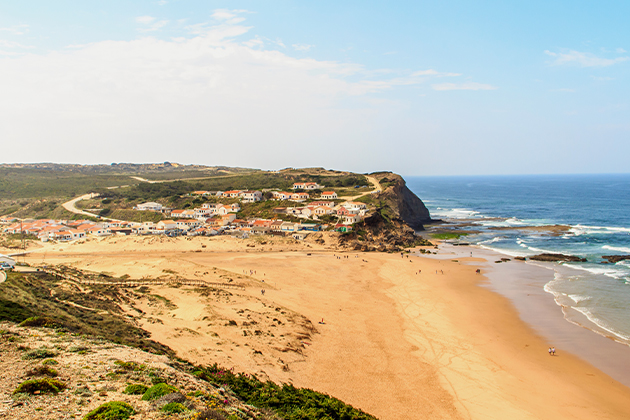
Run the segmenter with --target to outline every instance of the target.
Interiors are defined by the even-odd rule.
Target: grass
[[[272,382],[262,382],[253,375],[241,374],[236,374],[231,371],[218,367],[216,364],[207,368],[202,368],[194,372],[198,377],[219,386],[227,385],[234,393],[246,403],[261,408],[271,409],[286,420],[324,419],[329,420],[375,420],[376,418],[333,397],[309,389],[297,388],[289,384],[278,385]]]
[[[142,397],[142,400],[154,400],[171,393],[178,392],[177,388],[176,388],[165,383],[160,383],[155,385],[154,385],[145,392]]]
[[[467,234],[465,233],[433,233],[435,234],[430,234],[431,237],[435,239],[444,240],[458,239],[463,236],[467,236]]]
[[[117,302],[133,302],[132,292],[104,285],[83,286],[93,293],[88,294],[79,292],[74,288],[67,288],[60,286],[63,279],[43,272],[29,273],[10,272],[6,281],[0,284],[0,320],[19,323],[25,321],[24,326],[48,326],[86,335],[102,337],[116,343],[134,346],[153,353],[162,354],[173,354],[172,350],[162,344],[152,341],[149,333],[127,322]],[[67,304],[67,300],[82,307]],[[79,272],[72,272],[76,275],[83,275]],[[51,299],[53,293],[55,298]]]
[[[23,393],[28,394],[42,393],[47,393],[56,394],[66,388],[67,386],[65,383],[55,379],[47,378],[40,379],[34,379],[25,381],[18,385],[16,389],[13,394]]]
[[[124,389],[123,393],[131,395],[143,395],[148,389],[149,388],[145,385],[141,384],[130,384]]]
[[[135,412],[132,406],[127,403],[118,401],[112,401],[103,404],[96,408],[83,417],[83,420],[124,420],[130,418]]]

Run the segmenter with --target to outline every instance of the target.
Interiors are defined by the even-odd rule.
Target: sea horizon
[[[569,174],[565,175],[522,175],[406,177],[408,187],[423,200],[433,218],[450,222],[467,223],[465,229],[472,232],[459,240],[510,257],[528,257],[542,253],[559,253],[587,258],[587,262],[543,263],[529,263],[554,271],[544,286],[544,291],[551,295],[567,320],[609,337],[623,344],[630,345],[630,319],[627,315],[630,304],[630,260],[608,263],[602,256],[607,255],[630,255],[630,215],[626,212],[630,205],[630,174]],[[552,225],[566,226],[565,230],[552,232],[543,228]],[[518,230],[527,226],[539,226],[541,230]]]

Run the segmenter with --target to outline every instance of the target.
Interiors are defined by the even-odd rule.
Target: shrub
[[[46,366],[47,365],[56,365],[60,363],[54,359],[46,359],[42,361],[42,365]]]
[[[23,359],[43,359],[53,357],[57,355],[57,353],[56,352],[46,348],[41,348],[33,350],[27,352],[27,353],[22,356]]]
[[[164,383],[160,383],[153,386],[146,391],[143,396],[141,400],[154,400],[159,398],[163,396],[175,392],[179,392],[175,387],[168,385]]]
[[[37,391],[40,393],[50,393],[55,394],[62,390],[66,388],[66,384],[58,380],[48,378],[44,378],[40,379],[28,380],[23,382],[18,386],[14,392],[14,394],[22,393],[33,394]]]
[[[54,377],[58,376],[58,372],[54,369],[47,366],[39,366],[32,369],[26,373],[26,376],[45,376]]]
[[[114,361],[115,365],[119,366],[118,371],[142,371],[146,369],[146,365],[137,363],[132,361],[126,362],[120,360],[116,360],[118,361]]]
[[[186,408],[183,404],[175,402],[172,402],[165,405],[161,408],[161,411],[172,413],[181,413],[189,410]]]
[[[142,384],[131,384],[127,386],[123,392],[123,393],[131,395],[141,395],[145,393],[147,391],[148,387]]]
[[[135,413],[135,411],[132,406],[124,402],[116,401],[112,401],[103,404],[90,412],[83,417],[83,420],[125,420]]]
[[[204,411],[199,413],[197,420],[226,420],[227,418],[224,413],[214,410],[206,410]]]
[[[23,327],[40,327],[53,328],[59,326],[58,323],[51,319],[51,318],[39,316],[33,316],[35,317],[30,317],[21,322],[19,325]]]

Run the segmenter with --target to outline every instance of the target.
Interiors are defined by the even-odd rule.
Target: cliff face
[[[397,252],[404,248],[422,245],[431,247],[431,243],[415,235],[414,231],[423,230],[423,224],[431,221],[429,211],[421,200],[412,192],[408,189],[404,180],[401,176],[388,172],[368,175],[377,180],[381,185],[382,193],[371,195],[368,202],[377,209],[362,221],[355,224],[353,231],[339,236],[339,245],[345,248],[364,251]]]
[[[383,189],[382,193],[378,194],[376,198],[383,202],[391,209],[393,217],[398,218],[405,222],[408,226],[415,230],[423,230],[423,224],[431,221],[430,213],[424,204],[407,186],[403,178],[397,174],[389,173],[381,173],[372,175],[381,183]]]

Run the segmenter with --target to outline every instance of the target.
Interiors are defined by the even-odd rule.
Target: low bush
[[[122,371],[135,372],[142,371],[146,369],[146,365],[137,363],[132,361],[124,362],[126,361],[117,360],[113,363],[118,366],[117,371]]]
[[[227,420],[227,419],[226,415],[221,412],[214,410],[206,410],[204,411],[199,413],[198,418],[197,416],[196,420]]]
[[[154,400],[171,393],[178,392],[178,389],[165,383],[160,383],[153,386],[146,391],[143,395],[142,400]]]
[[[48,366],[39,366],[32,369],[26,373],[26,376],[43,376],[54,377],[58,376],[58,371]]]
[[[50,318],[41,316],[33,316],[35,317],[30,317],[21,322],[19,325],[23,327],[39,327],[54,328],[60,326],[57,322]]]
[[[130,418],[135,412],[132,406],[127,403],[118,401],[111,401],[113,402],[108,402],[101,405],[97,408],[91,411],[83,417],[83,420],[124,420]]]
[[[161,408],[161,411],[171,413],[181,413],[189,410],[183,404],[175,402],[172,402],[165,405]]]
[[[142,384],[131,384],[127,386],[123,392],[123,393],[131,395],[142,395],[147,391],[148,387]]]
[[[47,365],[57,365],[60,363],[54,359],[50,359],[50,358],[42,361],[42,365],[46,366]]]
[[[38,348],[40,349],[36,349],[28,351],[21,357],[26,360],[33,359],[44,359],[56,356],[58,354],[54,351],[46,348]]]
[[[34,394],[39,391],[39,393],[49,393],[56,394],[66,388],[66,384],[58,380],[54,379],[47,378],[38,379],[28,380],[23,382],[18,386],[14,392],[14,394],[23,393],[30,394]]]

